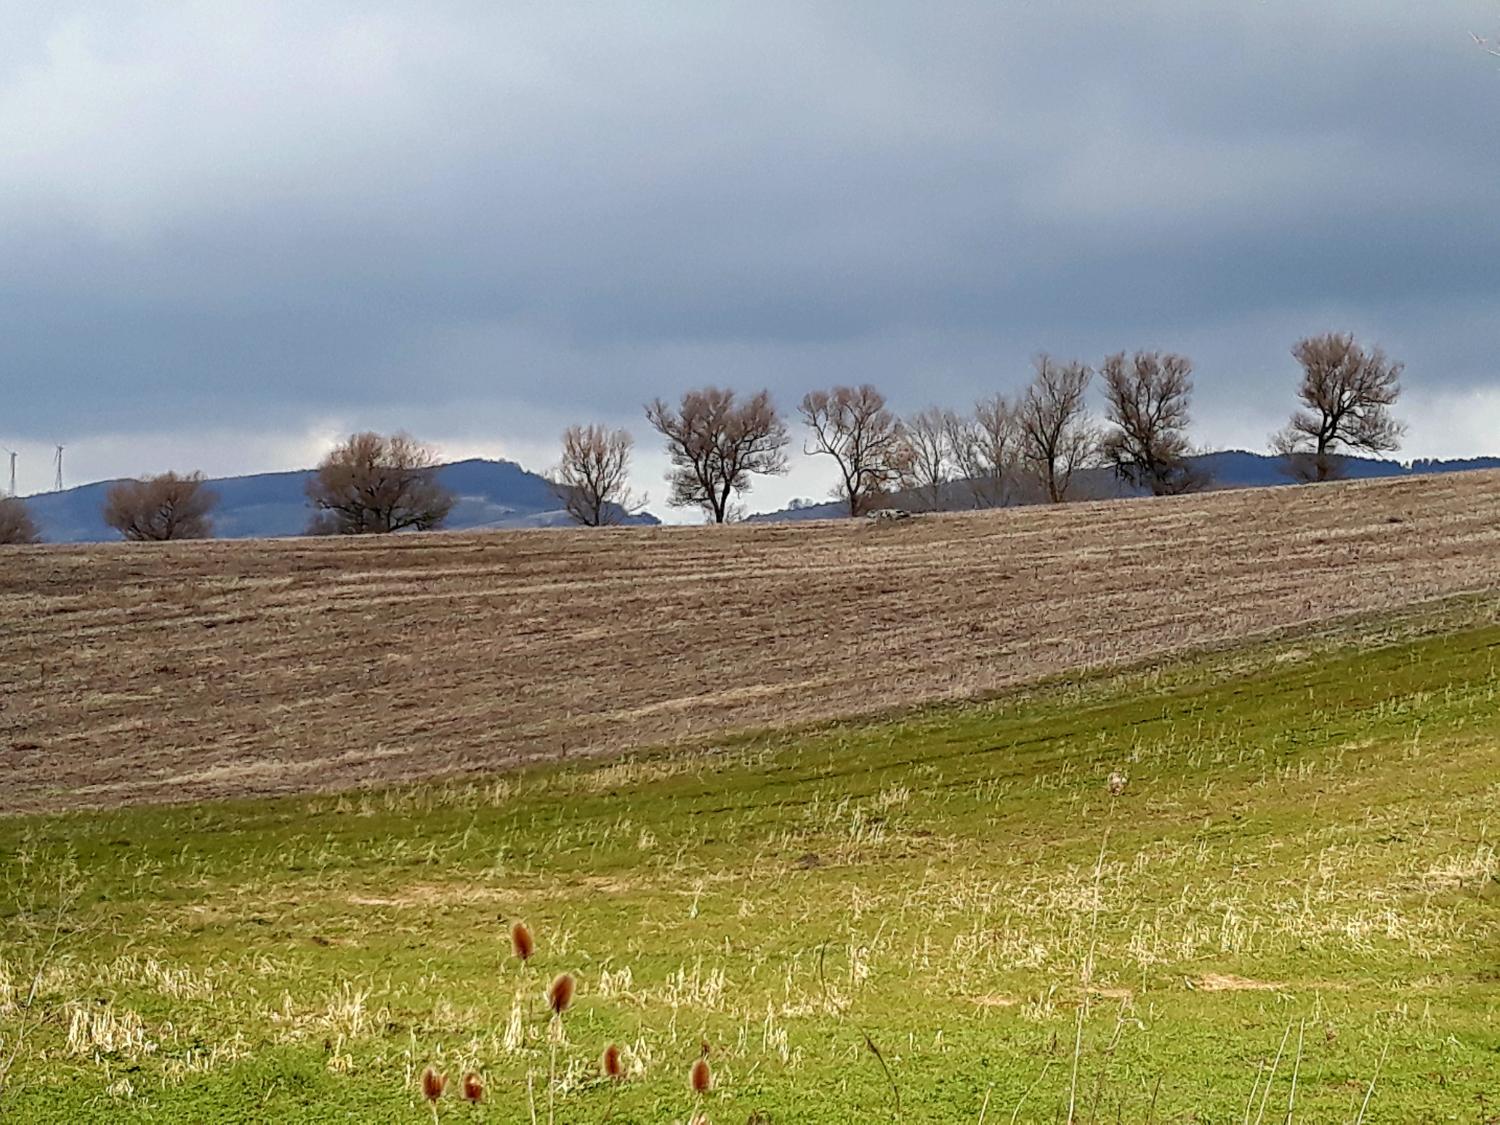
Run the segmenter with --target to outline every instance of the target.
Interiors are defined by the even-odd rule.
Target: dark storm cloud
[[[7,385],[0,441],[220,425],[245,431],[411,412],[434,430],[466,430],[488,409],[500,440],[517,403],[553,416],[634,416],[642,399],[709,378],[769,384],[787,401],[815,382],[872,378],[904,406],[1018,383],[1036,349],[1088,356],[1136,344],[1195,348],[1205,428],[1237,436],[1235,398],[1283,393],[1294,334],[1346,324],[1402,348],[1414,395],[1457,393],[1493,380],[1494,307],[1500,292],[1499,152],[1492,142],[1500,73],[1467,36],[1497,18],[1481,3],[1157,3],[1131,4],[524,5],[69,6],[0,16],[0,133],[15,141],[0,172],[0,369]]]

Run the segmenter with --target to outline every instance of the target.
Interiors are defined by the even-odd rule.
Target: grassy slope
[[[614,1038],[640,1072],[614,1101],[614,1122],[687,1119],[686,1069],[706,1039],[718,1084],[704,1105],[713,1121],[840,1122],[888,1117],[891,1095],[855,1024],[867,1029],[894,1071],[907,1120],[1009,1119],[1030,1087],[1020,1120],[1057,1120],[1068,1099],[1075,1030],[1084,1011],[1077,1100],[1106,1120],[1167,1120],[1240,1121],[1258,1073],[1291,1029],[1265,1120],[1283,1119],[1300,1029],[1296,1119],[1350,1121],[1385,1051],[1368,1121],[1485,1120],[1500,1107],[1500,867],[1496,855],[1499,628],[1484,607],[1435,636],[1409,630],[1267,648],[893,721],[738,741],[711,756],[647,756],[607,765],[536,770],[486,784],[429,784],[381,793],[0,821],[6,878],[0,1060],[26,1032],[3,1108],[17,1120],[422,1120],[411,1077],[424,1063],[484,1069],[491,1092],[482,1120],[525,1120],[527,1072],[544,1083],[548,1058],[539,992],[554,971],[577,971],[581,997],[567,1017],[559,1121],[602,1121],[612,1097],[592,1076],[600,1047]],[[541,951],[525,975],[508,959],[504,923],[518,917],[536,927]],[[71,898],[33,1006],[20,1007],[52,928],[59,881]],[[1101,780],[1117,764],[1132,776],[1126,796],[1111,802]]]

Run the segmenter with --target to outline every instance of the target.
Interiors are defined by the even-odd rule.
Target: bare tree
[[[306,485],[306,495],[316,511],[308,532],[322,534],[389,533],[408,529],[429,530],[441,527],[454,505],[454,496],[437,481],[438,462],[433,451],[403,432],[392,435],[358,432],[326,455]]]
[[[26,545],[40,542],[40,533],[30,515],[25,502],[18,497],[0,497],[0,545]]]
[[[1001,394],[977,402],[973,415],[967,416],[951,413],[947,416],[950,447],[959,472],[966,480],[976,507],[993,507],[1005,505],[1011,499],[1011,485],[1018,457],[1018,409]]]
[[[157,476],[117,482],[108,490],[102,512],[104,522],[119,532],[124,539],[135,541],[159,541],[210,538],[213,533],[211,514],[218,501],[217,495],[205,486],[203,475],[197,472],[184,476],[169,472]]]
[[[712,386],[685,392],[676,411],[659,398],[646,407],[646,416],[654,428],[665,438],[672,468],[667,478],[672,489],[667,503],[677,507],[699,507],[717,524],[734,517],[733,498],[750,490],[752,475],[778,475],[786,472],[787,430],[765,389],[739,403],[735,391]]]
[[[942,507],[944,488],[951,479],[954,460],[954,448],[952,441],[957,423],[952,412],[930,407],[905,419],[902,424],[902,446],[898,461],[901,488],[911,492],[925,510],[936,511]]]
[[[564,432],[561,462],[549,482],[570,517],[579,524],[594,527],[618,524],[628,515],[635,514],[645,503],[644,498],[638,502],[629,488],[629,463],[634,440],[625,429],[610,430],[601,425],[574,426]]]
[[[1293,415],[1287,426],[1272,437],[1272,451],[1287,458],[1287,472],[1301,481],[1324,481],[1342,475],[1342,449],[1378,454],[1398,450],[1405,428],[1389,411],[1399,396],[1402,365],[1389,361],[1379,347],[1366,352],[1349,334],[1332,333],[1299,340],[1292,353],[1304,369],[1298,394],[1303,404]]]
[[[1121,480],[1159,496],[1202,490],[1208,479],[1189,462],[1192,450],[1185,431],[1189,421],[1192,363],[1185,355],[1139,351],[1129,360],[1123,352],[1107,357],[1101,367],[1108,403],[1108,420],[1116,427],[1104,437],[1100,452]]]
[[[850,516],[857,516],[868,510],[882,493],[900,480],[904,455],[902,427],[893,413],[886,408],[884,396],[869,383],[857,387],[837,386],[828,391],[809,392],[799,405],[799,413],[812,432],[812,443],[804,450],[810,455],[829,455],[836,461],[841,479],[833,495],[845,503]]]
[[[1098,448],[1098,435],[1087,411],[1085,395],[1093,373],[1088,366],[1075,362],[1062,365],[1043,353],[1035,362],[1035,374],[1016,410],[1020,458],[1034,472],[1052,503],[1066,500],[1075,472],[1095,462]]]

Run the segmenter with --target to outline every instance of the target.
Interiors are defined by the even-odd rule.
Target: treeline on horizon
[[[838,470],[832,496],[850,517],[874,512],[899,495],[922,510],[940,510],[959,484],[970,507],[997,507],[1024,501],[1064,502],[1075,497],[1080,472],[1103,468],[1134,490],[1158,496],[1200,491],[1213,483],[1192,461],[1196,451],[1189,437],[1193,365],[1187,357],[1169,352],[1143,351],[1108,355],[1098,368],[1039,355],[1029,384],[1017,395],[992,394],[966,412],[930,407],[901,418],[873,384],[841,385],[805,394],[795,412],[806,432],[805,455],[830,458]],[[1291,351],[1301,367],[1297,408],[1269,445],[1295,481],[1335,480],[1346,454],[1397,451],[1405,428],[1390,412],[1400,393],[1401,365],[1341,332],[1301,339]],[[785,474],[792,434],[766,389],[745,396],[733,389],[708,386],[686,391],[675,405],[658,398],[644,412],[670,456],[668,505],[701,510],[710,523],[742,519],[741,500],[757,476]],[[312,513],[307,535],[364,534],[442,528],[456,500],[437,480],[437,452],[408,435],[353,434],[324,457],[305,486]],[[562,508],[577,525],[596,527],[617,524],[645,509],[629,484],[634,439],[628,430],[590,423],[566,428],[558,464],[548,478]],[[128,541],[211,538],[216,497],[200,473],[167,473],[112,485],[103,504],[103,520]],[[35,543],[41,538],[21,499],[0,498],[0,544]],[[1086,396],[1096,377],[1102,382],[1106,407],[1102,422],[1091,415]]]

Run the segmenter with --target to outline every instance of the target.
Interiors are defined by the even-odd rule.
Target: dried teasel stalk
[[[421,1074],[421,1086],[424,1099],[435,1104],[443,1095],[448,1079],[429,1065]]]

